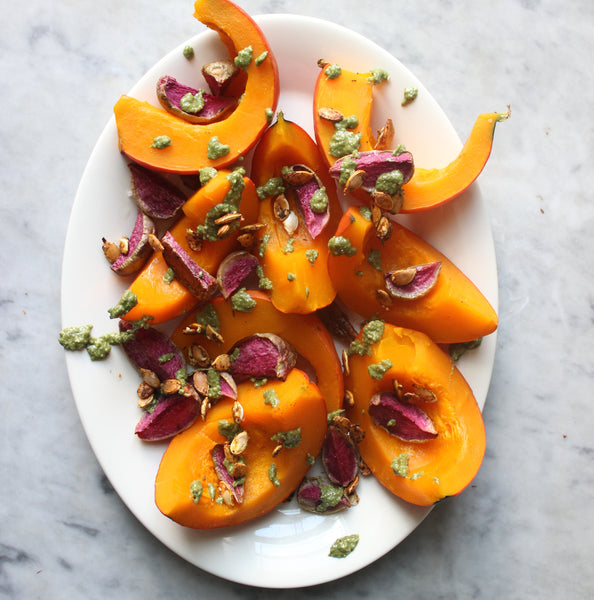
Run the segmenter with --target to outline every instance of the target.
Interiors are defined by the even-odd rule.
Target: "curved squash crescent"
[[[268,125],[266,109],[276,110],[279,92],[279,78],[277,64],[263,32],[247,13],[228,0],[198,0],[195,4],[195,17],[210,28],[218,32],[224,43],[236,53],[251,45],[254,58],[267,52],[266,57],[258,67],[253,59],[247,70],[246,86],[242,99],[235,111],[227,119],[206,125],[191,124],[149,103],[124,95],[115,103],[114,110],[121,151],[136,162],[152,169],[168,172],[192,174],[207,166],[221,168],[230,165],[252,148]],[[216,136],[220,143],[230,146],[228,154],[214,160],[207,158],[208,142]],[[152,144],[155,137],[165,135],[171,139],[171,145],[161,149],[152,148]]]

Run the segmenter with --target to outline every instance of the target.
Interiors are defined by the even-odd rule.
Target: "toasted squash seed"
[[[387,310],[391,308],[393,301],[392,297],[389,294],[385,289],[377,289],[375,293],[378,301],[383,308]]]
[[[219,372],[226,371],[231,367],[231,357],[227,354],[219,354],[212,362],[212,367]]]
[[[327,120],[333,122],[339,122],[343,120],[344,116],[338,110],[328,107],[323,107],[318,110],[318,116],[322,119]]]
[[[115,262],[121,254],[119,245],[109,241],[102,237],[102,249],[107,260],[111,263]]]
[[[299,170],[290,170],[283,173],[283,179],[287,184],[291,186],[296,187],[303,185],[313,179],[315,175],[312,170],[306,170],[303,169]]]
[[[242,454],[246,449],[248,444],[249,438],[248,432],[244,430],[236,434],[230,444],[230,450],[233,455],[238,456]]]
[[[363,184],[366,174],[364,170],[359,170],[354,171],[348,178],[344,186],[343,190],[345,194],[349,193],[355,190],[360,188]]]
[[[142,378],[143,382],[150,386],[153,390],[159,387],[161,382],[156,374],[152,370],[144,368],[141,368],[140,371]]]
[[[180,379],[171,378],[164,381],[162,385],[162,390],[165,395],[171,395],[175,394],[179,392],[182,386]]]
[[[391,273],[390,278],[395,285],[399,286],[403,286],[408,284],[412,282],[416,275],[416,268],[412,267],[405,268],[396,270]]]
[[[280,221],[284,221],[289,215],[291,211],[288,201],[284,194],[279,194],[274,201],[273,207],[274,217]]]

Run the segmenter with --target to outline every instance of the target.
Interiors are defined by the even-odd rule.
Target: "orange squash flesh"
[[[346,237],[357,250],[353,257],[329,255],[328,264],[329,272],[341,300],[352,310],[366,318],[371,318],[376,315],[390,323],[424,332],[437,343],[449,343],[471,341],[494,332],[498,322],[497,314],[478,288],[443,254],[402,225],[394,222],[392,236],[383,244],[377,239],[372,223],[362,215],[358,207],[350,207],[343,217],[335,235]],[[441,260],[441,271],[435,287],[424,296],[413,300],[395,298],[389,310],[383,307],[376,295],[377,289],[385,289],[383,273],[398,269]],[[367,261],[371,249],[380,251],[382,272],[378,270]]]
[[[360,424],[366,434],[359,447],[362,458],[380,482],[394,494],[413,504],[428,506],[447,496],[458,494],[472,481],[480,466],[485,452],[486,440],[482,415],[471,390],[465,379],[446,354],[424,334],[387,324],[381,341],[371,346],[370,356],[350,355],[350,374],[346,378],[346,387],[354,393],[355,404],[347,410],[347,415],[352,421]],[[373,395],[381,391],[392,391],[394,378],[403,386],[403,392],[413,392],[413,385],[431,390],[438,399],[434,402],[413,400],[430,418],[438,433],[437,438],[426,441],[403,441],[373,423],[368,411],[369,401]],[[367,367],[389,358],[393,365],[380,380],[371,379]],[[404,454],[408,456],[409,476],[398,475],[391,467],[393,460]]]
[[[256,302],[256,307],[250,312],[238,312],[233,310],[230,302],[220,297],[214,298],[210,303],[217,313],[220,324],[220,332],[224,340],[222,344],[209,340],[203,336],[188,335],[183,333],[184,328],[195,320],[195,315],[192,311],[178,325],[172,335],[173,342],[185,353],[191,344],[198,343],[204,347],[212,358],[229,350],[238,341],[255,333],[275,333],[291,344],[299,354],[305,358],[315,370],[317,375],[317,384],[325,400],[328,413],[336,410],[342,406],[344,391],[342,368],[331,336],[320,320],[314,315],[285,314],[276,309],[267,295],[263,292],[250,290],[249,294]]]
[[[210,28],[217,31],[226,45],[233,44],[233,58],[242,49],[252,46],[254,59],[267,51],[267,58],[258,67],[253,60],[248,67],[244,94],[240,103],[233,113],[224,120],[204,125],[194,125],[146,102],[124,95],[116,103],[114,110],[121,151],[138,163],[156,170],[179,173],[196,173],[202,168],[208,166],[220,168],[230,165],[251,149],[267,126],[266,108],[275,110],[279,93],[279,80],[277,63],[262,31],[247,13],[229,0],[198,0],[195,4],[195,17]],[[216,135],[220,143],[230,145],[229,153],[217,159],[208,159],[207,154],[208,143]],[[152,147],[154,137],[168,135],[172,143],[167,148],[157,149]]]
[[[243,429],[248,432],[249,440],[243,456],[249,469],[245,480],[243,502],[230,507],[223,503],[211,500],[208,493],[208,482],[217,487],[218,482],[210,452],[215,445],[227,441],[218,431],[218,420],[232,421],[232,400],[222,400],[210,409],[204,422],[200,418],[191,427],[174,438],[164,453],[155,481],[155,498],[157,506],[161,512],[183,526],[200,529],[209,529],[236,525],[265,514],[289,496],[309,470],[308,456],[316,457],[321,448],[326,428],[326,408],[320,392],[300,370],[293,369],[285,382],[275,381],[258,388],[249,381],[238,385],[238,399],[244,410]],[[269,439],[279,432],[286,432],[301,429],[301,443],[293,448],[284,448],[274,459],[272,453],[278,443]],[[190,496],[190,484],[197,479],[203,484],[203,493],[197,504]],[[272,388],[280,399],[276,408],[265,403],[264,392]],[[276,465],[279,485],[275,486],[268,475],[272,462]]]
[[[154,317],[153,324],[161,323],[181,315],[197,303],[197,299],[182,285],[174,279],[170,284],[166,283],[164,276],[168,267],[160,252],[155,252],[128,288],[137,296],[138,304],[125,315],[125,320],[135,320],[149,314]],[[223,201],[231,186],[227,178],[229,171],[219,171],[216,176],[185,202],[182,208],[184,215],[169,231],[175,239],[190,256],[203,268],[214,275],[221,261],[233,248],[238,234],[234,233],[217,241],[204,241],[201,250],[197,251],[190,249],[186,237],[186,230],[203,223],[210,209]],[[245,187],[242,194],[240,209],[244,219],[243,224],[254,223],[257,217],[259,202],[255,186],[249,178],[244,177]]]
[[[316,173],[325,187],[329,203],[329,220],[324,230],[313,240],[301,216],[298,228],[290,236],[281,222],[275,217],[273,207],[276,196],[263,199],[260,205],[259,222],[268,225],[259,232],[259,239],[269,236],[261,261],[264,273],[272,282],[273,287],[270,293],[273,304],[282,312],[307,314],[328,305],[334,300],[336,292],[327,272],[328,239],[333,235],[342,213],[334,181],[329,175],[323,159],[315,143],[301,127],[285,118],[280,112],[276,121],[264,134],[254,153],[251,177],[257,186],[264,185],[271,177],[281,177],[282,167],[300,164],[308,167]],[[306,250],[314,250],[319,253],[313,264],[307,259]],[[299,209],[292,204],[291,196],[288,192],[286,196],[296,214],[300,215]],[[293,240],[292,252],[283,252],[291,238]],[[289,273],[294,275],[293,279],[288,278]]]
[[[508,118],[510,113],[484,113],[479,115],[464,146],[456,158],[445,167],[438,169],[427,169],[415,167],[414,175],[409,182],[403,185],[404,197],[403,213],[414,213],[444,204],[467,189],[482,171],[489,157],[491,152],[495,127],[497,123]]]
[[[319,116],[319,109],[330,108],[337,110],[345,117],[356,116],[359,122],[357,127],[349,131],[362,134],[359,151],[365,151],[373,149],[376,142],[372,132],[371,123],[374,85],[368,79],[373,75],[369,72],[363,73],[356,73],[343,69],[338,77],[331,79],[326,76],[325,71],[331,65],[327,65],[321,71],[317,79],[314,94],[314,126],[315,136],[318,146],[324,157],[328,168],[338,159],[330,154],[329,145],[335,131],[334,123]]]

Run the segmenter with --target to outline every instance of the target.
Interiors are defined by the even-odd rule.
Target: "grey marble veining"
[[[586,0],[557,3],[550,0],[454,1],[405,2],[378,0],[371,5],[351,0],[268,0],[240,0],[248,13],[288,12],[334,20],[375,40],[409,67],[428,87],[464,139],[477,113],[512,105],[512,120],[497,128],[495,148],[480,181],[491,219],[498,263],[500,324],[494,373],[484,413],[488,440],[487,456],[473,486],[460,496],[437,507],[409,538],[374,564],[342,580],[308,589],[282,592],[282,597],[524,599],[591,598],[594,594],[594,446],[591,436],[594,340],[594,207],[592,203],[594,138],[591,116],[594,99],[594,4]],[[12,599],[194,597],[274,598],[279,592],[249,588],[223,581],[186,563],[153,538],[124,506],[99,467],[80,425],[56,335],[60,328],[60,278],[62,251],[71,206],[84,165],[117,100],[159,57],[196,32],[192,2],[54,0],[50,3],[33,0],[3,8],[0,71],[5,82],[0,115],[0,218],[1,222],[0,355],[4,388],[0,411],[0,597]]]

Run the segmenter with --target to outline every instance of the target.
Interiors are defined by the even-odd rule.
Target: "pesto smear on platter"
[[[354,551],[359,542],[359,534],[353,534],[346,536],[337,539],[332,545],[330,549],[329,556],[335,558],[343,558],[347,556]]]

